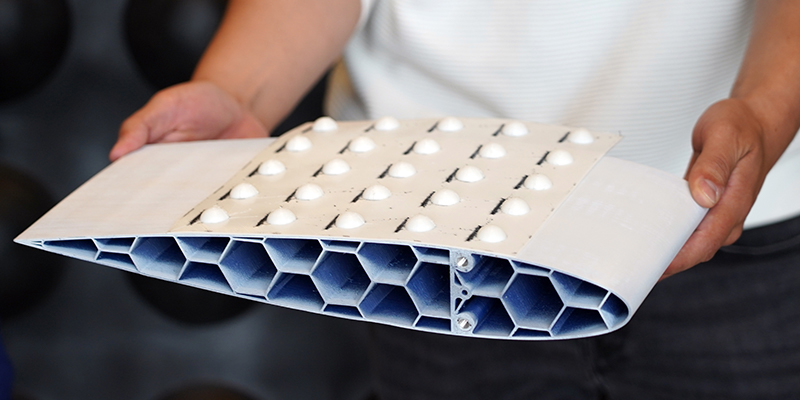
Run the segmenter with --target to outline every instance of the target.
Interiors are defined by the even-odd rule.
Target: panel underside
[[[258,238],[215,236],[141,236],[106,238],[54,240],[31,243],[46,250],[144,275],[262,302],[312,312],[432,332],[474,337],[537,340],[591,336],[617,329],[628,317],[628,308],[616,295],[596,285],[557,271],[517,261],[485,255],[416,245],[305,238]]]

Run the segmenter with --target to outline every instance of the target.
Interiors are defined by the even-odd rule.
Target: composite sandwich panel
[[[683,180],[644,166],[603,156],[618,138],[569,128],[502,120],[452,119],[389,121],[395,129],[377,130],[386,120],[339,123],[327,120],[301,126],[278,140],[262,139],[152,145],[119,160],[90,180],[17,238],[20,243],[127,271],[270,304],[334,316],[432,332],[473,337],[538,340],[591,336],[615,330],[628,321],[706,211],[694,203]],[[388,175],[392,165],[409,163],[416,173]],[[475,167],[481,175],[456,175],[467,167]],[[535,176],[547,176],[545,183],[525,181]],[[570,142],[572,132],[583,134]],[[275,173],[275,159],[283,166]]]

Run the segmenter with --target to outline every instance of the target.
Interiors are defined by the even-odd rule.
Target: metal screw
[[[471,329],[472,325],[470,321],[463,317],[458,317],[456,321],[457,326],[462,330],[467,331]]]
[[[468,258],[461,256],[456,259],[456,264],[455,266],[458,271],[464,272],[468,272],[471,268]]]

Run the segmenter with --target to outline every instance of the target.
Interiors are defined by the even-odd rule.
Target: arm
[[[231,0],[221,25],[197,67],[190,82],[171,87],[157,93],[145,106],[122,123],[117,143],[111,151],[110,158],[114,160],[148,143],[205,139],[265,136],[296,104],[311,86],[337,58],[356,25],[360,12],[360,0],[273,0],[267,1]]]
[[[680,272],[711,258],[721,246],[731,244],[740,236],[745,218],[753,204],[767,174],[791,141],[800,126],[800,22],[800,2],[789,0],[761,0],[756,5],[754,25],[749,45],[730,97],[711,106],[700,118],[694,129],[692,144],[694,152],[686,176],[693,197],[698,204],[710,209],[707,215],[665,272],[664,277]]]

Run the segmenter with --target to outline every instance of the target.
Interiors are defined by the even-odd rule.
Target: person
[[[800,368],[800,313],[791,306],[800,300],[800,219],[800,142],[792,142],[800,125],[800,12],[800,1],[612,2],[459,1],[277,0],[266,2],[231,0],[220,27],[190,81],[161,91],[123,123],[109,158],[115,160],[147,143],[266,136],[322,73],[344,56],[334,69],[327,106],[335,118],[374,118],[389,114],[402,118],[449,115],[512,118],[622,132],[625,138],[610,154],[685,175],[694,200],[709,212],[663,274],[664,278],[683,272],[658,284],[630,323],[619,331],[596,338],[550,343],[524,343],[456,338],[374,326],[371,346],[375,371],[375,388],[380,398],[520,398],[535,395],[540,398],[781,398],[800,396],[796,373]]]

